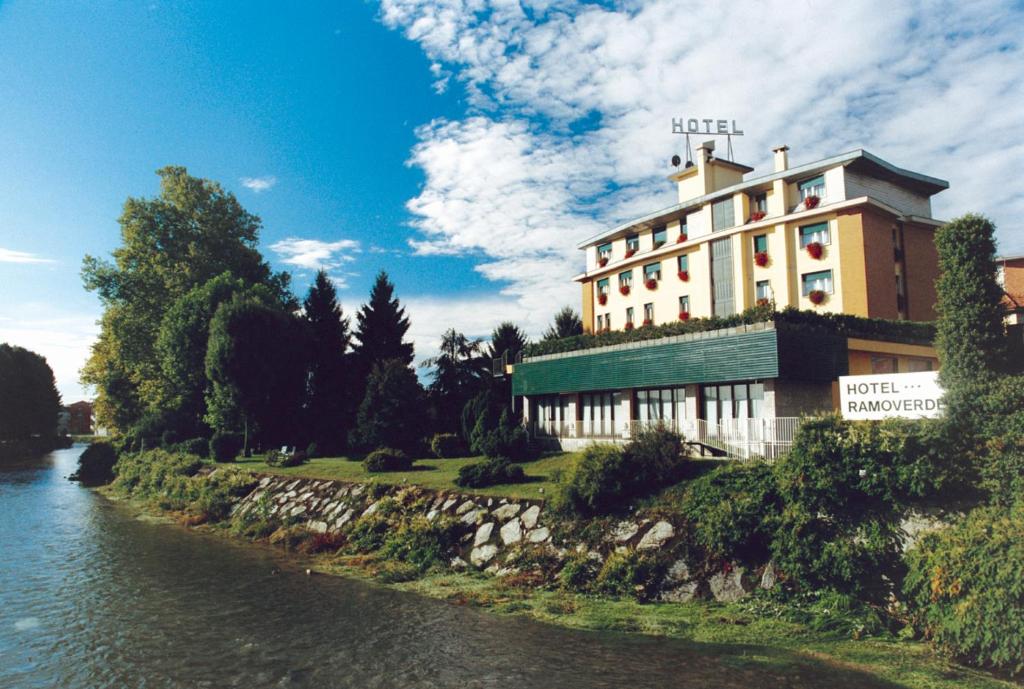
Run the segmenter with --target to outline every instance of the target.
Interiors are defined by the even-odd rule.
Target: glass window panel
[[[732,386],[728,385],[719,386],[720,411],[722,420],[733,419]]]
[[[735,226],[734,209],[733,199],[730,197],[712,204],[712,227],[713,231],[717,231]]]
[[[675,388],[674,398],[676,407],[675,416],[676,419],[681,420],[686,418],[686,389],[681,387],[679,388]]]
[[[920,372],[933,370],[933,361],[926,359],[908,359],[908,372]]]
[[[767,280],[756,282],[756,299],[759,300],[763,299],[767,300],[770,299],[770,282]]]
[[[659,262],[645,265],[643,269],[644,271],[645,280],[650,279],[660,280],[661,276],[661,263]]]
[[[897,359],[894,357],[881,357],[873,356],[871,359],[871,366],[872,374],[880,374],[897,373]]]
[[[625,271],[619,274],[619,282],[620,286],[632,286],[632,270],[628,270],[630,271]]]
[[[754,249],[754,253],[767,252],[767,235],[758,235],[753,238]]]
[[[639,236],[635,234],[626,237],[626,242],[627,250],[637,251],[639,248]]]
[[[667,229],[664,227],[654,230],[653,235],[653,244],[655,248],[657,248],[663,245],[667,242]]]
[[[807,296],[811,291],[818,290],[828,293],[832,293],[833,289],[832,280],[832,271],[828,270],[805,274],[802,277],[802,295]]]
[[[824,222],[800,227],[800,245],[802,249],[810,243],[815,242],[825,245],[830,244],[830,235],[828,222]]]
[[[654,307],[653,303],[648,303],[644,305],[644,317],[645,321],[649,321],[653,322],[654,318]]]
[[[599,294],[607,294],[609,291],[609,287],[610,283],[609,278],[604,278],[597,281],[597,288]]]
[[[668,420],[673,419],[673,391],[670,389],[663,389],[661,396],[662,407],[661,414],[661,418]]]
[[[612,245],[610,242],[598,246],[598,250],[597,248],[599,258],[604,257],[610,257],[612,250]]]
[[[626,312],[626,323],[634,323],[634,307],[627,307]]]
[[[685,254],[678,256],[677,261],[678,271],[689,271],[688,262],[688,254]]]
[[[814,196],[823,197],[825,189],[824,177],[820,175],[819,176],[803,181],[798,184],[800,195],[800,200],[802,201],[809,196]]]
[[[755,383],[750,385],[750,392],[751,414],[751,418],[763,418],[764,410],[764,385],[760,383]]]
[[[689,299],[688,295],[684,295],[679,297],[679,309],[680,313],[684,312],[689,313]]]

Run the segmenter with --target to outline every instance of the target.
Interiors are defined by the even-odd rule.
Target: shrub
[[[613,596],[632,596],[642,600],[650,598],[655,593],[667,570],[667,563],[664,558],[659,558],[654,555],[645,555],[635,550],[628,550],[621,552],[613,552],[605,561],[595,578],[592,587],[595,592]]]
[[[433,436],[430,443],[430,447],[433,454],[437,457],[443,459],[465,456],[467,449],[465,444],[457,434],[449,433],[440,433]]]
[[[391,498],[383,498],[377,503],[378,507],[373,513],[359,517],[353,524],[352,528],[348,535],[350,549],[355,552],[364,553],[375,551],[381,548],[386,540],[389,533],[393,528],[389,517],[399,510],[398,502]]]
[[[925,535],[907,555],[909,570],[904,587],[915,623],[942,650],[965,661],[984,666],[1006,669],[1016,674],[1024,670],[1024,501],[1009,507],[987,507],[974,510],[964,519],[952,527]]]
[[[412,460],[401,450],[390,448],[380,448],[367,455],[363,462],[365,469],[370,472],[383,472],[406,471],[410,470],[412,466]]]
[[[204,438],[191,438],[178,443],[176,447],[178,451],[204,458],[208,457],[210,444],[208,440]]]
[[[526,476],[522,467],[514,464],[504,458],[492,458],[484,461],[471,464],[461,467],[455,481],[458,486],[476,488],[498,485],[521,483],[526,482]]]
[[[306,453],[300,450],[289,453],[276,450],[270,450],[265,457],[265,462],[268,466],[281,467],[289,467],[298,466],[308,461]]]
[[[478,448],[481,453],[490,458],[506,458],[514,462],[527,461],[536,457],[530,445],[527,432],[506,409],[501,414],[496,428],[488,432],[479,435]]]
[[[209,444],[209,456],[218,462],[233,462],[243,448],[244,440],[242,434],[223,431],[216,431],[210,439]]]
[[[433,566],[447,562],[452,549],[458,543],[459,529],[459,521],[443,516],[431,522],[424,517],[416,517],[401,526],[387,536],[381,549],[381,555],[386,558],[410,564],[416,567],[419,572],[424,572]]]
[[[781,510],[781,503],[771,468],[763,464],[747,466],[732,464],[717,468],[690,483],[683,498],[681,512],[691,526],[694,542],[702,548],[710,558],[720,560],[739,560],[752,564],[761,564],[769,558],[772,535]]]
[[[600,560],[592,557],[585,551],[576,551],[567,556],[558,577],[561,588],[574,591],[585,592],[589,590],[600,569]]]
[[[114,480],[114,467],[118,457],[114,447],[108,442],[93,442],[83,451],[78,460],[78,470],[71,476],[71,480],[76,480],[87,486],[94,486],[107,484]]]
[[[249,509],[239,513],[233,518],[232,529],[236,534],[253,539],[267,538],[281,526],[280,520],[271,513],[274,506],[268,493],[264,492]]]
[[[316,442],[314,441],[309,443],[307,447],[305,452],[307,459],[312,459],[316,458],[320,456],[318,451],[319,449]]]

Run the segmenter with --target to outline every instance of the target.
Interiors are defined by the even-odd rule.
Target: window
[[[612,326],[611,322],[611,318],[610,314],[605,314],[605,329],[610,330],[611,330]]]
[[[999,286],[1005,289],[1005,264],[999,264],[996,268],[996,281]]]
[[[823,175],[799,182],[798,186],[801,202],[809,196],[816,196],[820,198],[824,197],[825,191],[825,184]]]
[[[627,307],[626,312],[626,324],[634,324],[634,307]]]
[[[800,247],[803,248],[814,241],[824,245],[830,244],[830,237],[829,226],[827,222],[804,226],[799,228],[800,236]]]
[[[644,304],[644,322],[647,324],[653,324],[654,320],[654,307],[653,303]]]
[[[598,255],[598,259],[610,259],[612,252],[612,245],[611,242],[599,245],[597,249]]]
[[[647,390],[638,390],[636,394],[635,417],[642,422],[662,422],[671,427],[673,420],[682,420],[686,418],[685,396],[685,388],[671,388]]]
[[[767,235],[760,235],[754,236],[753,241],[753,248],[755,253],[767,252]]]
[[[608,294],[610,285],[609,282],[609,278],[602,278],[597,281],[597,290],[599,295],[604,294]]]
[[[620,273],[618,277],[620,287],[631,287],[633,280],[633,270],[629,270]]]
[[[635,234],[626,237],[626,245],[627,253],[636,253],[639,249],[639,236]]]
[[[767,213],[767,194],[762,192],[762,193],[751,195],[751,213],[759,212],[762,213]]]
[[[880,374],[897,373],[897,360],[895,357],[883,356],[871,356],[871,370],[872,374]]]
[[[688,220],[687,216],[683,216],[680,220],[680,236],[688,236]]]
[[[702,386],[701,390],[704,403],[704,418],[710,423],[738,419],[762,418],[764,410],[764,385],[760,383],[739,383],[741,384],[708,385]]]
[[[713,231],[717,231],[735,226],[733,198],[729,198],[713,203],[712,208],[712,227]]]
[[[618,405],[619,393],[597,393],[581,395],[581,415],[583,435],[588,436],[612,435],[615,431],[615,410]]]
[[[597,318],[597,327],[596,329],[601,332],[604,328],[604,319],[603,315],[598,315]]]
[[[904,278],[902,274],[895,275],[897,309],[902,314],[906,309],[906,299]]]
[[[690,310],[689,303],[689,299],[688,295],[684,295],[679,297],[679,310],[680,314],[685,313],[689,314]]]
[[[667,230],[664,226],[653,230],[653,247],[656,249],[666,244],[667,240]]]
[[[659,280],[661,279],[661,262],[649,264],[644,266],[644,275],[645,281],[650,279]]]
[[[810,292],[818,290],[827,293],[833,293],[832,270],[828,270],[804,274],[802,276],[802,295],[807,296]]]
[[[767,301],[771,299],[771,294],[770,281],[766,280],[756,282],[755,292],[756,290],[756,301],[766,300]]]
[[[678,272],[689,271],[688,265],[688,254],[684,254],[677,257]]]
[[[929,359],[921,359],[911,358],[907,360],[908,372],[914,372],[933,371],[933,361]]]

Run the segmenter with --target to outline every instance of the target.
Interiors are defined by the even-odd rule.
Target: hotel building
[[[790,168],[787,146],[774,149],[774,170],[769,174],[745,179],[753,168],[715,157],[713,141],[698,147],[695,162],[668,176],[677,187],[679,203],[595,235],[578,245],[586,256],[586,270],[573,279],[581,285],[583,329],[592,334],[660,325],[700,317],[728,317],[759,304],[898,321],[934,321],[935,281],[938,271],[933,232],[941,223],[931,217],[931,196],[949,187],[946,181],[896,167],[862,149]],[[776,439],[802,415],[835,407],[835,381],[839,375],[932,370],[939,363],[930,342],[907,337],[846,336],[766,322],[526,358],[513,367],[513,393],[522,397],[528,425],[539,436],[548,436],[566,448],[596,439],[626,439],[637,424],[666,423],[700,439],[735,432],[762,442],[765,433]],[[729,454],[735,448],[727,443],[716,443]]]

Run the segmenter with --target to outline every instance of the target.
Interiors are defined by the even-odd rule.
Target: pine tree
[[[306,420],[310,439],[316,443],[319,454],[330,456],[341,453],[344,449],[355,408],[351,386],[351,360],[347,352],[350,340],[349,319],[345,317],[338,302],[336,289],[324,270],[320,270],[304,301],[304,310],[310,346],[310,361],[307,388]]]
[[[505,321],[498,325],[494,330],[491,336],[488,355],[492,359],[501,358],[506,351],[508,354],[508,363],[515,363],[517,356],[527,347],[527,338],[524,332],[517,326],[511,322]]]
[[[543,334],[543,339],[547,341],[560,339],[573,336],[579,335],[583,333],[583,326],[581,318],[576,311],[567,305],[556,314],[552,326]]]
[[[367,379],[376,363],[396,359],[410,367],[414,358],[413,345],[403,340],[411,324],[397,298],[394,298],[394,286],[389,280],[386,272],[380,271],[371,292],[369,301],[357,313],[353,349],[356,372],[355,388],[357,392],[357,399],[362,399]]]
[[[423,366],[434,368],[433,380],[429,388],[429,397],[439,432],[457,432],[460,424],[461,413],[467,402],[479,392],[486,380],[489,361],[481,355],[481,341],[471,340],[451,328],[443,334],[439,355],[423,362]]]

